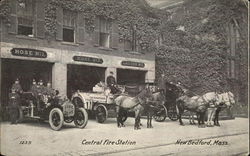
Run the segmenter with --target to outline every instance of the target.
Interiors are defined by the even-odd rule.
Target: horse
[[[152,118],[155,113],[159,108],[156,106],[163,105],[164,105],[165,101],[165,95],[164,90],[160,90],[157,92],[153,93],[151,99],[150,99],[148,104],[145,106],[145,110],[147,113],[147,128],[153,128],[152,123]]]
[[[117,125],[119,128],[124,126],[122,119],[122,115],[121,112],[123,112],[126,110],[130,110],[135,112],[135,122],[134,129],[136,130],[140,129],[140,118],[146,104],[147,104],[147,100],[151,97],[152,97],[152,93],[150,92],[149,88],[143,88],[139,93],[139,94],[134,97],[131,97],[127,95],[123,95],[123,94],[117,96],[114,100],[115,104],[116,104],[117,120]]]
[[[208,107],[209,107],[211,103],[216,103],[214,102],[218,101],[218,95],[214,92],[211,92],[207,93],[202,96],[195,96],[191,97],[191,98],[186,95],[180,96],[182,97],[177,98],[176,102],[177,112],[179,120],[180,125],[184,125],[181,118],[184,111],[185,110],[186,110],[197,113],[196,114],[198,119],[198,127],[204,127],[204,117]]]
[[[195,125],[196,124],[194,120],[194,117],[195,113],[190,111],[189,112],[189,121],[190,125]]]
[[[225,92],[218,95],[219,98],[218,99],[217,105],[215,105],[212,107],[211,107],[209,112],[208,113],[208,118],[207,125],[208,127],[212,127],[212,123],[211,125],[212,119],[213,119],[215,127],[216,126],[220,126],[218,119],[219,121],[219,115],[220,111],[221,111],[225,108],[229,108],[233,105],[235,104],[234,94],[233,93],[229,91],[230,92]],[[214,117],[214,120],[213,118]]]

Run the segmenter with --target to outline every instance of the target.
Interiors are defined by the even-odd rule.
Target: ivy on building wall
[[[0,20],[3,20],[4,23],[8,25],[11,24],[8,22],[10,22],[9,18],[10,12],[10,6],[8,2],[8,0],[2,0],[0,3]]]
[[[247,85],[247,60],[244,58],[247,58],[247,15],[247,8],[245,4],[242,0],[237,0],[233,1],[229,0],[207,0],[203,1],[195,0],[189,0],[171,14],[173,20],[166,19],[161,26],[161,32],[163,35],[163,46],[160,47],[156,54],[157,79],[163,73],[168,81],[180,81],[196,93],[201,94],[210,91],[225,91],[229,89],[230,83],[226,70],[228,54],[226,50],[230,47],[227,42],[228,34],[226,31],[226,26],[232,21],[237,21],[238,29],[240,32],[240,41],[237,46],[237,57],[235,58],[241,65],[238,75],[239,79],[233,81],[241,81],[242,86]]]
[[[117,22],[119,27],[119,38],[121,39],[132,40],[131,28],[136,24],[137,32],[137,39],[139,43],[142,48],[148,48],[149,46],[153,46],[154,41],[156,40],[159,33],[153,26],[153,24],[159,24],[160,19],[149,17],[151,18],[147,17],[138,3],[138,2],[131,0],[123,0],[119,1],[113,0],[101,0],[103,1],[95,0],[83,0],[79,1],[75,0],[76,1],[60,0],[51,0],[46,8],[46,16],[45,20],[46,24],[46,29],[48,33],[53,36],[56,31],[56,8],[59,7],[73,11],[81,12],[85,21],[86,30],[89,34],[95,29],[94,24],[94,20],[97,16],[101,16],[107,19],[113,20]]]
[[[137,37],[138,43],[143,49],[152,47],[159,34],[159,30],[155,27],[160,24],[160,18],[153,13],[157,10],[150,7],[142,0],[135,1],[133,0],[96,0],[48,0],[48,3],[45,8],[45,23],[46,35],[50,37],[55,37],[57,25],[56,12],[57,7],[61,7],[65,9],[77,12],[81,12],[81,16],[85,19],[85,27],[87,33],[92,33],[95,29],[94,25],[94,21],[97,16],[101,16],[107,19],[113,20],[117,22],[119,27],[119,39],[132,40],[132,33],[131,28],[136,25],[137,31]],[[8,19],[9,11],[8,1],[11,0],[5,0],[5,4],[1,2],[0,9],[0,17]]]

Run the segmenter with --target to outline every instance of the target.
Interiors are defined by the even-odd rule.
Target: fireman
[[[108,76],[106,81],[107,83],[107,85],[110,89],[112,94],[114,94],[118,92],[119,92],[119,90],[116,86],[116,80],[112,71],[111,71],[109,76]]]
[[[35,98],[37,98],[38,94],[38,86],[34,78],[30,89],[30,90]]]
[[[18,93],[16,92],[16,88],[12,88],[11,91],[11,93],[9,93],[9,109],[10,113],[9,111],[10,114],[11,124],[17,124],[18,120],[19,109],[20,105],[20,97]]]
[[[23,90],[19,82],[19,81],[18,77],[15,81],[15,83],[13,84],[11,89],[15,90],[16,93],[21,94],[23,93]]]

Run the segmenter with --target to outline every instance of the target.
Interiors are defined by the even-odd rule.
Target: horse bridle
[[[229,98],[228,99],[230,100],[226,101],[224,99],[222,95],[222,100],[224,103],[229,102],[231,105],[232,103],[232,101],[230,97],[232,96],[228,93],[230,92],[227,92]]]

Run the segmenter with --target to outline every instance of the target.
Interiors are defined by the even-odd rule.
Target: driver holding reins
[[[114,74],[111,70],[109,77],[108,75],[107,79],[106,83],[107,81],[107,85],[110,89],[112,94],[114,94],[118,92],[119,90],[116,86],[116,80],[114,76]]]

